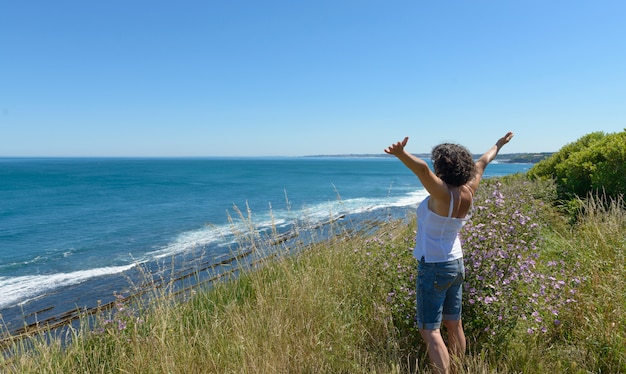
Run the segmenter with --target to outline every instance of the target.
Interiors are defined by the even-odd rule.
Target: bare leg
[[[426,344],[430,361],[434,372],[437,373],[445,374],[449,373],[450,361],[448,350],[443,340],[440,329],[433,330],[419,329],[420,333]]]
[[[451,370],[453,373],[459,371],[461,362],[465,354],[466,348],[466,340],[461,320],[456,321],[452,321],[444,320],[443,323],[446,328],[448,336],[448,343],[451,356]]]
[[[443,323],[447,331],[448,335],[449,344],[450,350],[450,354],[454,356],[459,359],[463,359],[466,349],[466,339],[463,328],[462,322],[461,320],[455,321],[444,320]]]

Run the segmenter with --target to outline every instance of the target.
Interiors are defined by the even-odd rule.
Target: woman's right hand
[[[514,136],[513,132],[508,132],[508,133],[497,141],[496,144],[499,147],[501,147],[508,143],[513,137]]]

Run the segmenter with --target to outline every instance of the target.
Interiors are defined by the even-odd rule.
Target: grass
[[[415,230],[414,223],[391,220],[378,223],[375,231],[360,232],[346,226],[334,225],[333,234],[314,244],[295,244],[301,248],[282,247],[280,255],[253,265],[244,262],[238,277],[197,290],[183,303],[165,287],[155,290],[150,304],[120,296],[113,310],[100,313],[95,320],[85,317],[80,328],[68,330],[72,342],[64,346],[56,332],[11,341],[5,356],[0,356],[0,371],[12,373],[57,373],[62,372],[119,373],[414,373],[429,372],[424,348],[413,324],[415,262],[411,255]],[[487,181],[476,198],[474,217],[464,233],[466,260],[480,265],[468,266],[464,305],[468,351],[459,371],[466,373],[626,373],[626,214],[621,200],[606,203],[595,197],[581,203],[584,213],[573,225],[551,206],[551,185],[528,182],[521,176]],[[262,238],[253,232],[242,234],[241,245],[254,247],[264,259],[272,238]]]

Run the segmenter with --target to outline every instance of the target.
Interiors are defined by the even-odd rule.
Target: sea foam
[[[27,302],[45,295],[49,291],[58,288],[81,283],[88,279],[101,276],[120,273],[133,268],[135,264],[130,265],[98,268],[67,273],[59,273],[47,275],[35,275],[12,277],[0,277],[0,294],[2,297],[0,300],[0,309],[26,303]]]

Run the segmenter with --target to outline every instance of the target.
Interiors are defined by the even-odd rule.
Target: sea
[[[76,311],[112,302],[117,295],[131,294],[146,272],[158,273],[158,278],[177,277],[181,279],[199,269],[219,273],[219,267],[233,266],[237,257],[246,250],[238,240],[238,233],[249,230],[287,235],[297,227],[320,227],[331,221],[358,222],[379,214],[404,216],[428,195],[417,179],[403,164],[393,157],[276,157],[234,158],[0,158],[0,331],[16,332],[28,325],[57,322],[74,318]],[[533,165],[494,162],[488,166],[485,176],[490,177],[525,172]]]

